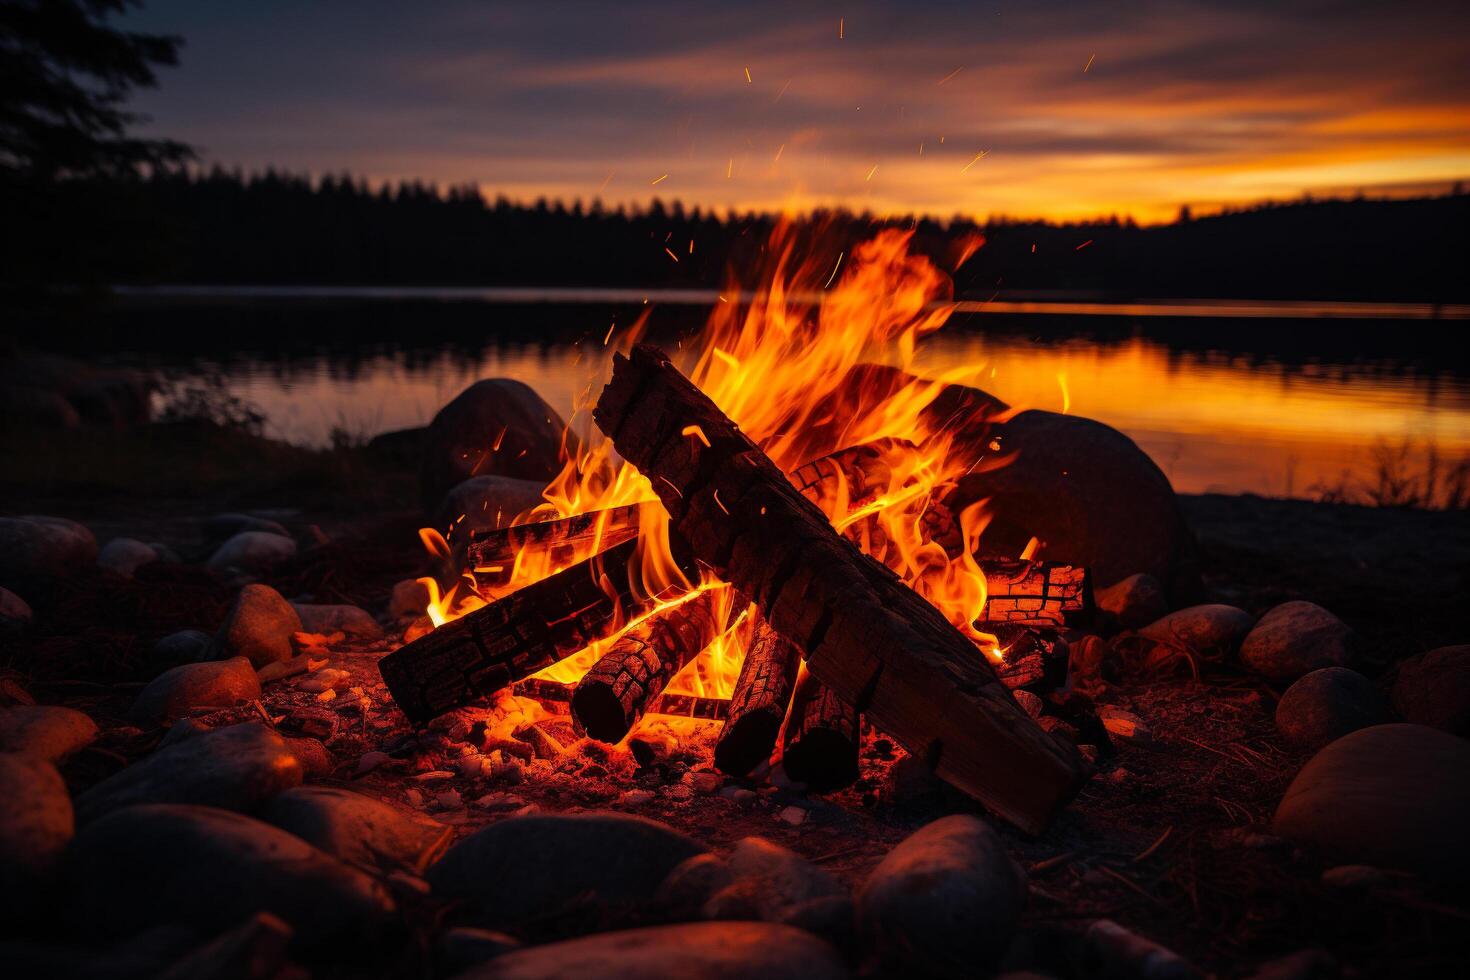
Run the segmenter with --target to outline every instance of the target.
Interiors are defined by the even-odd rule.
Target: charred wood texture
[[[636,536],[640,518],[640,506],[636,504],[558,519],[473,531],[466,553],[467,568],[480,588],[506,584],[519,552],[527,546],[550,553],[552,564],[562,564],[576,559],[590,549],[605,550]]]
[[[800,649],[765,623],[760,623],[749,645],[730,702],[729,715],[714,752],[714,762],[721,771],[734,776],[744,776],[769,759],[775,747],[792,698],[800,662]]]
[[[1081,783],[1084,766],[1075,748],[1042,732],[1017,704],[970,641],[890,571],[837,534],[824,516],[739,429],[656,349],[640,345],[630,357],[615,356],[613,378],[600,397],[594,418],[622,455],[649,477],[671,516],[673,529],[693,553],[758,605],[770,625],[801,648],[815,677],[918,757],[928,760],[940,776],[1026,830],[1039,833]],[[704,440],[684,435],[690,425],[698,426]]]
[[[980,623],[1007,623],[1015,625],[1059,628],[1084,622],[1091,617],[1093,610],[1091,583],[1086,569],[1066,564],[1015,559],[987,558],[976,560],[986,577],[987,598]]]
[[[718,636],[724,624],[717,620],[721,605],[717,590],[706,590],[693,598],[649,618],[620,637],[578,683],[570,701],[573,719],[593,739],[613,743],[622,740],[678,671]]]
[[[443,713],[468,704],[548,666],[609,635],[620,618],[635,615],[649,605],[634,587],[640,571],[634,558],[637,540],[629,540],[594,558],[559,572],[438,628],[383,658],[378,667],[395,701],[411,721],[422,724]]]
[[[995,635],[999,645],[1004,652],[1004,660],[995,670],[1003,684],[1012,690],[1023,689],[1039,696],[1045,696],[1066,687],[1069,671],[1070,650],[1068,644],[1053,630],[1002,624],[986,624],[985,628]]]
[[[831,792],[852,784],[859,776],[859,753],[862,723],[858,712],[812,675],[807,673],[800,684],[784,734],[782,764],[788,776],[817,792]]]

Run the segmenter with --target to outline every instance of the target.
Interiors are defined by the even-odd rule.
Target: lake
[[[1464,354],[1467,311],[1406,305],[1162,303],[1103,304],[1053,299],[970,302],[919,350],[923,369],[978,368],[990,392],[1015,405],[1082,414],[1118,427],[1149,452],[1181,492],[1247,492],[1276,496],[1310,496],[1370,473],[1381,447],[1406,448],[1421,461],[1430,448],[1450,461],[1470,456],[1470,366]],[[307,445],[326,445],[335,428],[356,438],[426,423],[442,404],[477,378],[506,375],[528,383],[565,414],[606,360],[602,339],[652,306],[652,333],[659,342],[676,343],[699,328],[715,295],[696,291],[651,295],[632,290],[251,289],[182,288],[127,291],[81,332],[26,338],[29,343],[157,372],[177,385],[212,380],[264,413],[268,435]]]

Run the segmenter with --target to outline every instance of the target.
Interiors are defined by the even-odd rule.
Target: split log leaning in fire
[[[466,551],[467,569],[479,587],[492,587],[506,583],[522,548],[548,552],[553,565],[562,565],[596,551],[601,551],[621,543],[637,535],[640,518],[640,505],[635,504],[562,518],[473,531]]]
[[[784,733],[782,762],[787,776],[817,792],[827,792],[848,786],[858,778],[862,722],[859,713],[810,673],[802,678],[795,696],[790,719]]]
[[[571,698],[571,712],[578,725],[593,739],[613,743],[620,742],[680,669],[717,638],[722,629],[723,589],[704,589],[678,605],[656,613],[622,635],[577,684]]]
[[[397,704],[411,721],[419,724],[508,686],[614,633],[617,627],[657,604],[639,588],[640,569],[635,557],[637,541],[630,539],[587,561],[558,572],[438,628],[383,658],[378,667]]]
[[[640,345],[629,358],[615,356],[613,379],[601,394],[594,417],[622,455],[650,477],[671,517],[671,531],[701,560],[755,603],[772,627],[801,647],[814,676],[950,782],[1025,830],[1039,833],[1082,782],[1084,766],[1074,747],[1046,734],[1029,719],[975,648],[942,614],[889,571],[839,536],[824,516],[739,429],[656,349]],[[696,424],[707,439],[689,439],[681,433]]]
[[[774,749],[790,704],[800,664],[800,652],[797,647],[763,622],[759,622],[749,645],[731,697],[729,714],[716,746],[713,759],[720,770],[733,776],[744,776],[769,759]]]

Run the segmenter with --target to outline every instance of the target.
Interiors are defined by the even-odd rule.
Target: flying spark
[[[976,155],[971,161],[964,166],[960,172],[962,174],[966,172],[977,162],[988,155],[988,150],[983,150]]]
[[[1093,240],[1087,240],[1075,248],[1074,251],[1080,251],[1085,248],[1093,244]]]
[[[773,160],[773,165],[778,162],[781,158],[782,154],[784,153],[785,143],[780,145],[780,146]]]
[[[844,39],[845,25],[845,18],[839,17],[839,40]]]
[[[875,164],[871,170],[870,170],[865,179],[867,181],[871,181],[876,172],[879,166]]]
[[[941,79],[936,84],[937,86],[941,86],[951,80],[963,71],[963,65]]]
[[[840,252],[837,261],[831,274],[828,280],[824,286],[824,290],[830,287],[836,276],[844,258],[846,252]]]
[[[670,175],[666,173],[655,179],[651,182],[650,186],[654,186],[658,184],[667,179]]]
[[[665,251],[674,262],[678,264],[679,260],[677,256],[672,250],[665,246]]]
[[[752,84],[752,78],[749,67],[747,65],[744,69],[745,78],[748,84]]]
[[[1087,73],[1089,70],[1095,58],[1095,53],[1089,56],[1089,58],[1085,66],[1084,65],[1083,73]]]

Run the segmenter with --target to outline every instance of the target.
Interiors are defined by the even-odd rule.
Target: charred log
[[[1002,624],[985,624],[984,628],[995,635],[1005,657],[995,670],[1002,683],[1011,690],[1023,689],[1042,697],[1066,687],[1068,678],[1070,653],[1068,644],[1056,632],[1051,630]]]
[[[678,605],[652,616],[620,637],[579,682],[571,697],[571,712],[577,724],[592,739],[613,743],[620,742],[678,671],[716,638],[724,624],[718,620],[722,604],[718,590],[707,590]]]
[[[788,776],[817,792],[831,792],[852,784],[858,777],[862,721],[858,712],[812,675],[807,673],[799,686],[784,734],[782,764]]]
[[[744,776],[769,759],[774,749],[791,701],[800,662],[800,650],[766,624],[760,623],[750,644],[730,701],[729,715],[714,752],[714,763],[721,771],[734,776]]]
[[[611,633],[621,618],[637,614],[651,604],[635,586],[640,572],[634,559],[637,541],[630,540],[586,561],[546,578],[438,628],[383,658],[378,667],[395,701],[411,721],[420,723],[486,696],[564,658]]]
[[[641,345],[628,357],[616,356],[612,380],[600,396],[594,418],[622,454],[650,478],[671,516],[673,529],[698,557],[757,604],[773,627],[805,651],[810,671],[824,684],[948,780],[1026,830],[1039,833],[1083,779],[1083,763],[1075,748],[1043,733],[1020,708],[972,644],[935,609],[879,563],[869,559],[834,531],[824,516],[734,424],[656,349]],[[691,425],[697,426],[704,439],[685,436]]]
[[[558,519],[473,531],[466,553],[467,569],[474,577],[477,586],[483,588],[506,584],[518,554],[526,547],[548,552],[552,563],[559,565],[586,555],[589,550],[605,550],[637,535],[641,506],[636,504]]]

